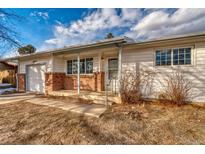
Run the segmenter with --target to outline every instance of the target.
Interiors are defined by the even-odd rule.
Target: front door
[[[117,93],[118,87],[118,59],[116,58],[109,58],[108,61],[108,70],[107,74],[108,73],[107,77],[108,81],[107,83],[108,87],[108,90],[114,92],[112,93]]]

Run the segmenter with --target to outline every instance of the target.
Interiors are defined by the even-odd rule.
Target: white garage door
[[[45,65],[32,65],[27,67],[27,91],[29,91],[43,93],[45,92]]]

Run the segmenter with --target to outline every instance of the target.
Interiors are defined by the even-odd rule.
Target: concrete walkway
[[[58,108],[64,110],[82,114],[96,117],[100,117],[101,114],[105,112],[106,108],[104,105],[96,104],[84,104],[76,102],[70,102],[72,103],[65,102],[58,100],[50,98],[43,98],[40,96],[34,94],[24,93],[16,93],[18,94],[14,94],[0,95],[0,104],[12,103],[13,102],[24,101],[35,104],[40,105],[44,105],[46,106]]]

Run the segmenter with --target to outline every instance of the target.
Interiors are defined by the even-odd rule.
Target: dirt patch
[[[33,104],[25,102],[15,102],[17,103],[5,104],[0,105],[0,144],[205,144],[205,109],[202,107],[198,107],[190,105],[177,106],[157,103],[146,103],[143,105],[116,105],[111,108],[100,118],[86,117],[66,111],[55,108]]]

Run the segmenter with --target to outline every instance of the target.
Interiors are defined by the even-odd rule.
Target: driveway
[[[74,112],[82,114],[96,117],[100,117],[101,114],[105,112],[106,108],[104,105],[96,104],[88,104],[77,102],[65,102],[63,101],[50,98],[43,97],[42,95],[38,95],[30,93],[18,93],[14,94],[0,95],[0,104],[5,104],[10,103],[23,101],[26,102],[39,105],[44,105],[46,106],[58,108],[63,110],[68,111]]]

